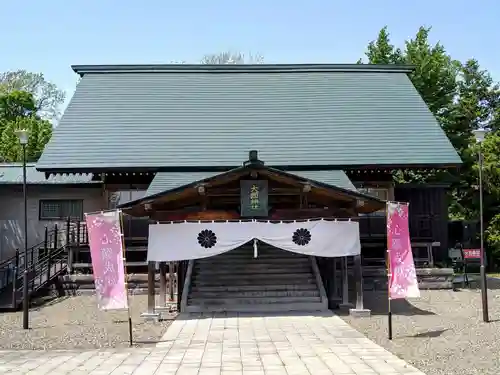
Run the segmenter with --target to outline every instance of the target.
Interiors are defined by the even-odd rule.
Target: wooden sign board
[[[243,217],[268,217],[268,180],[240,180],[240,193],[241,215]]]

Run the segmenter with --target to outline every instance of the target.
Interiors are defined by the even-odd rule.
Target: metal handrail
[[[79,221],[75,222],[68,219],[65,226],[62,230],[55,224],[53,229],[49,230],[47,226],[45,229],[44,240],[29,248],[26,254],[17,250],[15,255],[5,260],[0,263],[0,294],[10,289],[12,292],[12,308],[16,305],[19,290],[24,282],[23,277],[25,269],[28,271],[28,282],[30,283],[29,294],[42,287],[56,275],[65,269],[64,265],[66,260],[64,256],[68,247],[73,244],[82,244],[88,242],[88,235],[85,224]],[[52,267],[56,265],[55,271],[51,275]],[[38,277],[39,283],[34,283]],[[60,269],[56,270],[59,263]],[[60,236],[64,236],[62,241]]]

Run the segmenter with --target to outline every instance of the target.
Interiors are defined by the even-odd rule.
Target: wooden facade
[[[384,200],[393,200],[410,203],[410,234],[416,258],[428,263],[442,260],[446,257],[448,245],[448,205],[446,191],[446,186],[422,184],[393,184],[391,172],[351,170],[347,174],[359,191]],[[363,212],[356,207],[352,200],[339,199],[339,194],[312,191],[304,192],[304,181],[271,177],[269,185],[269,219],[280,220],[288,220],[324,217],[354,218],[360,222],[360,232],[364,258],[384,260],[386,245],[386,223],[385,208],[369,208],[374,212]],[[240,190],[239,181],[247,176],[243,175],[204,186],[203,190],[198,190],[199,186],[193,186],[182,192],[176,192],[155,204],[154,214],[150,219],[148,211],[139,212],[132,209],[124,211],[133,215],[125,220],[125,230],[131,238],[147,238],[149,220],[163,221],[190,220],[220,220],[239,219]],[[117,190],[145,190],[153,178],[151,174],[133,175],[134,184],[124,184],[127,179],[126,173],[107,176],[106,190],[110,193]],[[429,246],[432,252],[430,260],[428,252]]]

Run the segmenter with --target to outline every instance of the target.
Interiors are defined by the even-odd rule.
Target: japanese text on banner
[[[389,280],[389,298],[394,299],[420,297],[414,262],[412,252],[409,232],[408,213],[409,215],[408,205],[394,202],[387,202],[387,231],[390,279]]]
[[[98,300],[98,307],[103,310],[128,309],[128,304],[124,270],[122,242],[122,237],[119,211],[108,212],[92,214],[87,214],[86,219],[93,270],[96,293]]]

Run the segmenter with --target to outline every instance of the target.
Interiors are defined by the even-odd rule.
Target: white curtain
[[[174,261],[196,259],[209,257],[235,249],[239,247],[253,239],[257,239],[280,249],[307,255],[326,257],[337,257],[357,255],[361,252],[358,221],[340,221],[313,220],[309,221],[285,222],[260,222],[256,221],[242,222],[190,222],[166,224],[151,224],[149,228],[148,251],[148,261]]]

